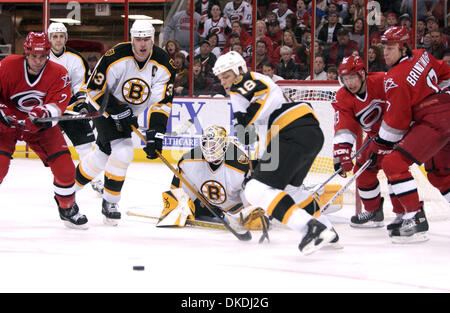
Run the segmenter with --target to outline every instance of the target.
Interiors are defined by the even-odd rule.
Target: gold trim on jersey
[[[305,103],[299,103],[299,104],[283,112],[274,120],[269,129],[267,133],[266,148],[270,143],[272,138],[273,138],[285,127],[297,119],[307,114],[312,114],[317,120],[317,118],[312,109]]]
[[[117,181],[123,181],[125,180],[125,176],[118,176],[105,171],[105,177],[112,180]]]
[[[269,216],[272,215],[273,212],[275,208],[284,197],[288,195],[287,194],[286,192],[280,192],[270,204],[267,209],[267,213]]]

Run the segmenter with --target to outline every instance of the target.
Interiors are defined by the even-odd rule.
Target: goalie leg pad
[[[187,219],[194,219],[195,210],[195,206],[193,202],[182,188],[176,188],[162,193],[164,208],[162,212],[156,227],[184,227]]]

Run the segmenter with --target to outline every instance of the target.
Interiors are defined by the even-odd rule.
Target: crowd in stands
[[[311,0],[298,0],[258,1],[257,18],[254,30],[252,28],[252,0],[197,0],[195,4],[193,87],[194,96],[203,95],[226,94],[212,71],[215,61],[220,55],[232,50],[241,54],[247,62],[248,67],[252,68],[253,61],[252,32],[254,31],[256,39],[255,52],[255,71],[268,75],[274,80],[337,80],[337,69],[343,58],[353,54],[365,56],[365,0],[316,0],[316,21],[312,78],[310,74],[311,20]],[[416,49],[425,49],[436,58],[450,61],[450,15],[444,11],[445,0],[422,0],[417,2]],[[413,39],[412,24],[412,0],[377,0],[382,12],[374,25],[369,27],[368,64],[369,72],[386,71],[381,40],[382,33],[391,26],[400,25],[410,29],[411,44]],[[173,16],[163,30],[164,48],[174,60],[178,70],[175,89],[176,95],[188,95],[189,91],[188,69],[190,42],[190,10],[188,0],[184,9]]]

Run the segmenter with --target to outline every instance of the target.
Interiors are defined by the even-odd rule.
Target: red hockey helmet
[[[23,44],[24,48],[25,54],[44,54],[48,55],[50,51],[51,47],[51,44],[46,34],[42,32],[29,32]]]
[[[349,75],[350,74],[354,73],[365,74],[365,65],[363,60],[360,56],[351,55],[351,56],[344,58],[339,66],[338,71],[339,76]]]
[[[392,44],[399,43],[401,47],[403,44],[407,44],[409,40],[409,33],[406,27],[398,26],[392,26],[384,32],[385,33],[381,36],[381,40],[382,44]]]

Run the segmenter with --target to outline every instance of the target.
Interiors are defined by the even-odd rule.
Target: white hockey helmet
[[[55,22],[49,25],[47,32],[49,37],[50,37],[52,33],[57,33],[62,32],[60,33],[65,33],[67,39],[67,29],[63,23],[59,23]]]
[[[228,70],[232,70],[236,75],[240,75],[240,69],[242,69],[244,73],[248,72],[246,63],[244,59],[238,52],[234,51],[229,52],[220,56],[215,63],[213,70],[214,73],[217,77],[219,74],[227,72]]]
[[[201,150],[206,161],[210,163],[219,163],[224,159],[225,155],[227,149],[229,144],[226,129],[220,126],[213,125],[206,128],[201,138]]]
[[[149,20],[136,20],[133,24],[130,30],[130,32],[131,38],[136,37],[150,37],[154,42],[155,29],[152,24]]]

